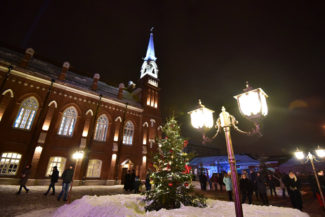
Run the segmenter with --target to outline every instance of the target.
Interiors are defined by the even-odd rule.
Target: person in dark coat
[[[308,181],[313,194],[314,198],[317,198],[316,193],[318,188],[317,185],[314,175],[309,175],[308,177]]]
[[[288,192],[293,208],[298,208],[296,209],[302,210],[302,199],[300,191],[301,185],[300,179],[298,179],[296,175],[292,172],[289,172],[288,186]]]
[[[223,181],[224,173],[220,173],[218,177],[218,182],[220,187],[220,191],[223,191],[223,185],[224,185]]]
[[[30,165],[26,165],[26,167],[22,170],[19,184],[20,184],[19,191],[15,194],[19,195],[21,192],[22,188],[24,188],[27,194],[29,191],[30,190],[26,187],[26,183],[27,183],[30,172],[31,165],[30,167]]]
[[[266,191],[267,191],[266,186],[266,181],[264,177],[263,178],[259,172],[258,171],[256,180],[257,190],[259,194],[259,196],[262,201],[263,205],[269,205],[269,204]]]
[[[130,191],[134,190],[135,186],[135,182],[136,174],[134,169],[133,168],[130,178]]]
[[[240,189],[242,197],[242,199],[241,203],[245,203],[247,196],[249,204],[253,203],[252,202],[252,194],[253,188],[251,180],[248,179],[246,174],[244,174],[241,176],[240,183]]]
[[[124,190],[127,191],[131,190],[130,181],[131,183],[131,176],[130,171],[129,169],[125,175],[124,180]]]
[[[218,174],[214,173],[213,174],[211,178],[212,184],[213,182],[213,186],[215,190],[216,192],[217,190],[218,176]]]
[[[206,190],[207,178],[205,174],[203,172],[200,176],[199,180],[201,185],[201,190],[207,191]]]
[[[150,175],[151,174],[147,173],[145,183],[146,191],[150,191],[151,190]]]
[[[276,181],[271,174],[269,174],[267,179],[267,183],[269,187],[270,191],[270,195],[273,196],[273,192],[275,196],[277,196],[276,189]]]
[[[48,189],[46,193],[43,194],[46,195],[49,193],[49,192],[52,187],[52,194],[50,195],[55,195],[55,184],[58,180],[59,176],[59,172],[56,165],[55,167],[54,165],[52,175],[50,175],[51,179],[51,182]]]
[[[134,193],[139,193],[139,189],[141,185],[141,181],[139,177],[140,176],[136,176],[135,178],[134,189]]]
[[[256,179],[257,181],[257,176],[256,172],[252,169],[250,171],[250,181],[251,179],[253,190],[252,188],[253,192],[255,192],[256,199],[259,200],[258,192],[257,190],[257,186]]]
[[[73,180],[74,171],[73,169],[73,165],[70,165],[68,169],[64,170],[63,174],[62,175],[63,182],[62,183],[62,189],[57,199],[59,201],[63,194],[63,201],[67,201],[68,192],[69,190],[70,184]]]

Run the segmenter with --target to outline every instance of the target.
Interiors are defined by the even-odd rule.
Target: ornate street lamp
[[[240,198],[237,174],[236,163],[232,143],[230,131],[231,127],[232,127],[237,131],[243,134],[250,135],[254,135],[256,134],[261,135],[260,131],[259,122],[267,115],[268,111],[266,100],[267,96],[264,91],[260,88],[254,89],[250,87],[247,83],[243,93],[235,96],[234,97],[237,101],[241,114],[246,118],[254,123],[255,129],[250,132],[243,131],[238,128],[236,118],[230,114],[226,111],[225,107],[222,106],[221,112],[216,122],[215,126],[217,130],[216,134],[210,139],[205,136],[205,132],[213,126],[213,110],[206,108],[199,99],[199,106],[194,110],[189,112],[191,118],[191,122],[194,128],[199,129],[203,134],[203,141],[205,142],[210,141],[216,137],[220,131],[221,127],[224,131],[226,140],[228,159],[230,165],[232,181],[235,197],[235,209],[237,217],[242,217],[243,213]]]
[[[318,189],[319,190],[322,201],[323,204],[325,204],[324,196],[320,185],[316,169],[314,164],[314,160],[318,161],[317,160],[316,157],[310,152],[309,151],[306,157],[306,162],[310,161],[310,162],[312,166],[313,171],[317,185]],[[320,158],[321,158],[325,157],[325,150],[323,149],[318,146],[318,147],[315,151],[317,156]],[[298,160],[301,160],[305,159],[305,154],[301,151],[298,148],[297,151],[296,150],[295,155]],[[324,211],[325,209],[325,207],[323,206]]]
[[[246,88],[244,89],[244,93],[234,96],[234,97],[237,101],[240,112],[244,117],[254,122],[258,122],[264,117],[268,114],[268,109],[266,101],[267,95],[261,88],[253,89],[246,81]]]
[[[83,159],[84,155],[84,151],[77,151],[73,153],[72,157],[76,162],[75,167],[73,171],[73,176],[70,188],[68,195],[67,205],[68,203],[69,205],[70,201],[71,195],[73,184],[75,177],[75,172],[77,168],[78,164],[81,159]]]
[[[199,104],[197,108],[189,113],[191,117],[191,122],[193,127],[200,130],[205,131],[209,129],[213,126],[213,115],[214,111],[205,107],[206,106],[202,105],[201,100],[199,100]]]

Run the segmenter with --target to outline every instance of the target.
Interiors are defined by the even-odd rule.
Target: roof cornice
[[[99,95],[82,90],[71,87],[63,83],[56,83],[58,82],[54,83],[53,87],[67,91],[77,94],[81,95],[95,99],[98,99]],[[10,73],[13,75],[37,82],[42,84],[49,85],[51,84],[51,80],[49,77],[49,80],[32,75],[22,72],[16,69],[12,69]],[[108,103],[118,106],[124,107],[125,109],[126,103],[119,102],[109,98],[103,96],[101,101]],[[143,109],[128,104],[127,107],[129,109],[138,112],[143,112]],[[0,71],[6,72],[8,69],[7,67],[0,65]]]

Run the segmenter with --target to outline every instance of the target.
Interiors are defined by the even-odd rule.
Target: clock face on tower
[[[140,78],[144,77],[145,75],[149,75],[153,77],[154,78],[158,79],[158,68],[156,63],[154,62],[156,61],[144,61],[144,62],[141,69],[141,76]]]

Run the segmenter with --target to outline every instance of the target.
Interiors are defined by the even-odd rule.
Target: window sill
[[[11,127],[15,130],[18,130],[26,132],[31,132],[32,131],[30,127],[30,129],[21,128],[17,127],[18,128],[14,127]]]
[[[97,140],[94,139],[93,141],[99,143],[106,143],[106,139],[105,141]]]
[[[128,146],[132,146],[134,144],[126,144],[122,143],[122,145]]]
[[[72,136],[65,135],[61,135],[57,134],[58,137],[65,138],[73,138],[73,134]]]

